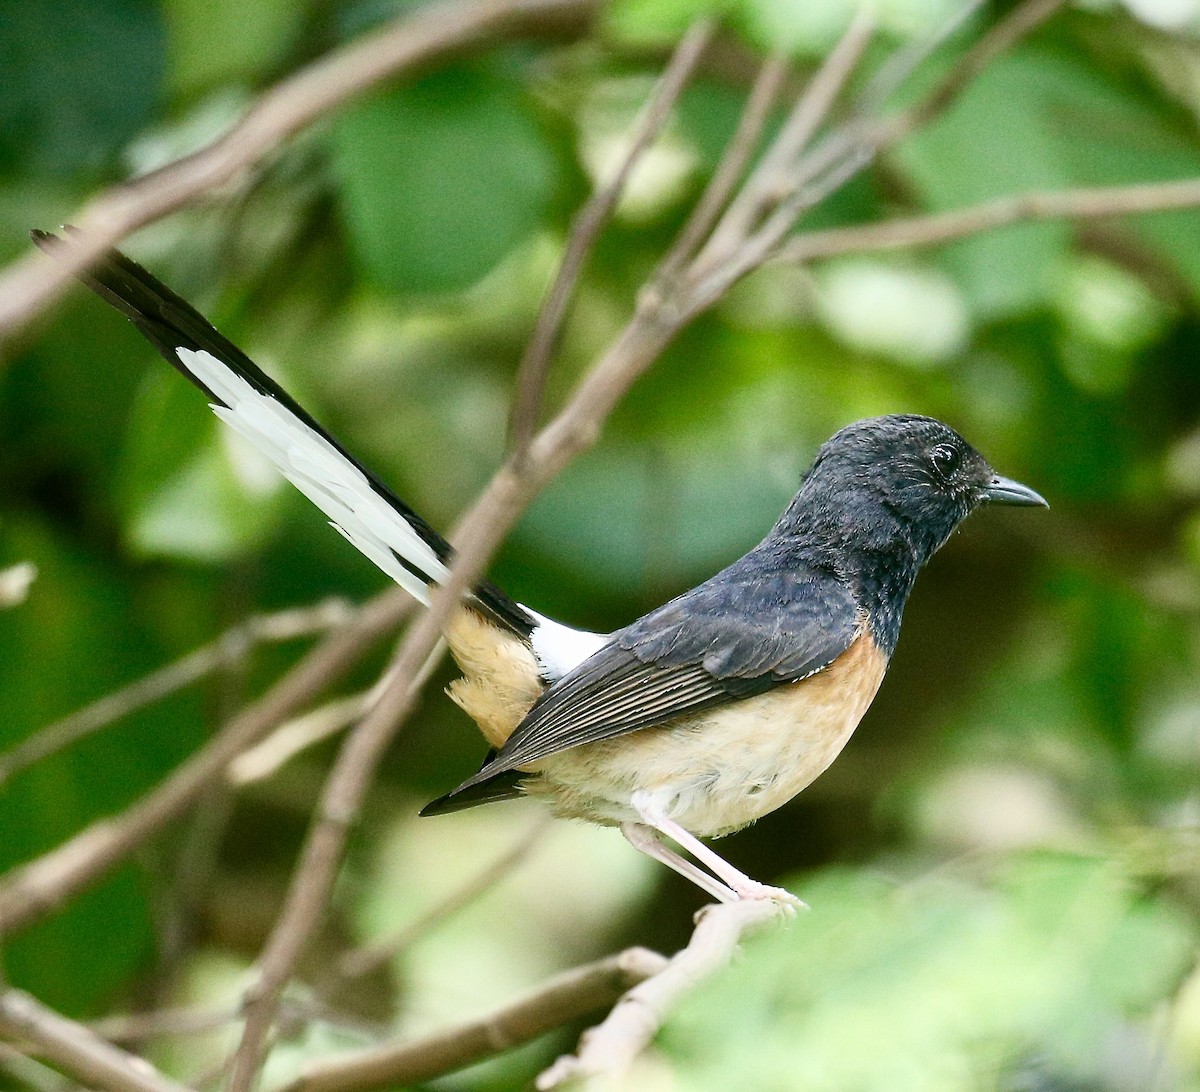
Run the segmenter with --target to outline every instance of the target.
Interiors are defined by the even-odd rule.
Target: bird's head
[[[944,543],[960,521],[983,503],[1046,507],[1047,502],[1031,488],[997,473],[980,453],[950,427],[934,419],[916,415],[889,415],[862,420],[843,428],[822,446],[799,494],[796,507],[813,515],[834,516],[847,532],[870,540],[876,531],[883,535],[890,528],[905,532],[923,562]]]

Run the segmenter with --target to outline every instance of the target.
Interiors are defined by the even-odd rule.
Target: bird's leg
[[[785,889],[759,883],[740,871],[665,814],[661,804],[653,794],[639,789],[631,798],[631,805],[646,825],[671,839],[707,868],[739,898],[775,899],[795,907],[806,908],[806,904]]]
[[[739,897],[735,891],[696,865],[677,854],[660,841],[658,833],[650,826],[640,823],[625,822],[621,826],[622,833],[634,848],[669,867],[721,902],[726,903],[736,902]]]

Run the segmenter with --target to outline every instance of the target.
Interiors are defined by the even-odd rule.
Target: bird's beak
[[[984,499],[992,503],[1016,506],[1032,506],[1049,507],[1048,502],[1039,494],[1028,486],[1011,479],[995,474],[983,492]]]

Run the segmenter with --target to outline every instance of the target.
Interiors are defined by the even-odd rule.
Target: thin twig
[[[0,788],[18,772],[74,744],[123,718],[200,680],[206,675],[242,660],[256,644],[288,641],[320,633],[349,623],[356,609],[342,599],[330,599],[313,607],[288,610],[272,615],[251,619],[228,630],[215,640],[162,668],[37,731],[7,751],[0,754]]]
[[[708,261],[704,250],[697,261],[698,273],[686,312],[693,316],[708,308],[726,292],[730,286],[769,259],[802,213],[871,163],[882,150],[892,146],[951,106],[961,91],[996,57],[1050,17],[1066,0],[1025,0],[994,25],[975,45],[968,49],[937,85],[913,106],[883,119],[859,117],[844,125],[800,160],[793,173],[791,195],[780,202],[764,225],[720,262]]]
[[[1185,179],[1177,181],[1030,193],[999,198],[968,207],[935,214],[891,219],[883,222],[807,233],[791,238],[772,255],[771,262],[803,262],[855,253],[937,245],[1022,222],[1056,219],[1094,219],[1186,209],[1200,206],[1200,179]]]
[[[198,798],[239,754],[349,671],[380,638],[392,631],[410,609],[413,601],[400,589],[390,589],[361,607],[356,619],[323,640],[265,694],[232,719],[201,749],[149,794],[113,818],[101,819],[50,852],[0,877],[0,936],[8,935],[30,924],[88,887],[180,815]]]
[[[699,914],[696,928],[687,946],[670,959],[662,969],[623,995],[603,1022],[583,1034],[577,1054],[562,1057],[537,1078],[538,1090],[557,1088],[568,1082],[602,1080],[617,1083],[640,1053],[651,1042],[675,1006],[704,979],[729,965],[742,938],[752,931],[782,918],[788,911],[773,900],[742,900],[733,903],[706,906]]]
[[[871,77],[856,103],[856,112],[863,115],[875,113],[884,107],[886,102],[930,56],[971,18],[986,6],[987,0],[967,0],[951,11],[949,17],[928,36],[916,39],[891,54]]]
[[[25,992],[9,988],[0,992],[0,1035],[25,1050],[49,1061],[89,1087],[117,1092],[186,1092],[185,1087],[159,1073],[145,1059],[128,1054],[102,1039],[86,1027],[53,1011]]]
[[[197,1006],[167,1008],[154,1011],[111,1016],[92,1021],[86,1026],[95,1034],[109,1042],[118,1043],[132,1043],[156,1037],[181,1037],[206,1034],[240,1021],[240,1010],[234,1007]]]
[[[711,230],[730,199],[757,146],[767,119],[788,71],[786,57],[776,53],[763,63],[748,96],[735,130],[709,182],[660,268],[660,277],[670,280],[694,254]]]
[[[777,136],[730,205],[693,263],[693,275],[701,275],[724,262],[744,244],[762,214],[794,191],[799,181],[796,170],[797,160],[827,117],[849,78],[856,69],[873,34],[874,20],[865,6],[859,10],[835,47],[825,59],[797,101]]]
[[[516,842],[461,886],[423,912],[414,920],[389,937],[348,951],[337,962],[334,975],[324,983],[320,992],[327,996],[346,982],[371,974],[403,953],[435,927],[439,927],[474,902],[509,874],[530,852],[545,834],[552,819],[549,813],[543,813]]]
[[[362,692],[335,699],[303,715],[284,722],[263,740],[237,757],[230,765],[225,774],[230,785],[240,787],[270,778],[281,768],[299,754],[321,743],[342,731],[361,718],[371,703],[373,692]]]
[[[516,452],[525,451],[539,423],[547,374],[571,297],[591,250],[618,203],[634,167],[657,138],[712,37],[716,23],[710,18],[699,19],[685,35],[632,126],[626,150],[612,177],[598,186],[573,220],[564,254],[553,282],[545,298],[519,368],[509,427],[509,447]]]
[[[267,157],[292,136],[374,86],[420,69],[449,54],[509,36],[559,34],[572,28],[585,29],[600,0],[447,0],[425,5],[328,54],[263,93],[228,132],[196,152],[95,197],[70,220],[83,231],[76,245],[51,264],[27,255],[12,263],[0,278],[0,341],[12,336],[61,295],[73,278],[133,231],[191,203],[232,180]]]
[[[371,1089],[415,1084],[462,1068],[515,1047],[614,1002],[630,988],[660,972],[668,964],[664,957],[643,948],[632,948],[613,956],[561,973],[522,998],[482,1018],[414,1042],[389,1045],[313,1063],[279,1092],[367,1092]]]
[[[993,60],[1008,51],[1065,5],[1066,0],[1026,0],[1013,8],[981,37],[959,60],[933,90],[909,110],[897,116],[892,123],[898,131],[886,141],[890,144],[914,131],[945,111],[958,97],[965,87],[972,83]]]

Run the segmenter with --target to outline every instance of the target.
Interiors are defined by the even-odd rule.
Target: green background
[[[926,412],[954,424],[997,465],[1050,498],[1050,513],[993,509],[971,518],[920,577],[887,682],[844,756],[800,798],[719,848],[758,879],[784,881],[814,906],[701,991],[668,1027],[655,1058],[683,1087],[836,1090],[1200,1088],[1200,514],[1200,212],[1021,226],[933,249],[761,270],[685,331],[615,413],[602,438],[533,505],[493,564],[492,578],[541,612],[597,630],[615,628],[704,577],[757,541],[789,498],[819,443],[847,421],[880,412]],[[501,460],[515,369],[570,222],[698,4],[625,0],[588,32],[490,48],[384,90],[303,133],[246,178],[129,240],[129,252],[194,302],[433,524],[447,529]],[[298,497],[222,437],[200,398],[114,313],[79,289],[7,348],[0,379],[0,568],[31,560],[39,574],[24,605],[0,613],[0,748],[206,641],[248,614],[379,591],[385,581]],[[400,10],[399,5],[180,0],[0,0],[0,258],[23,254],[29,226],[57,226],[95,189],[199,147],[227,127],[260,89]],[[1195,29],[1140,22],[1117,4],[1070,8],[990,66],[951,109],[814,212],[803,226],[831,226],[948,209],[1009,193],[1200,176],[1200,42]],[[241,791],[220,790],[99,886],[5,947],[7,978],[76,1017],[181,1003],[230,1004],[270,927],[335,743],[324,744]],[[631,942],[670,950],[686,940],[698,893],[606,832],[558,823],[510,878],[338,1003],[340,1016],[293,1026],[270,1064],[274,1080],[308,1057],[397,1028],[409,1033],[488,1008],[560,968]],[[845,26],[843,5],[724,4],[731,32],[699,73],[595,250],[569,319],[547,393],[555,406],[629,316],[636,292],[705,184],[766,48],[790,49],[802,78]],[[396,930],[518,838],[538,809],[522,803],[418,822],[416,808],[466,776],[483,752],[472,726],[440,693],[445,667],[388,757],[353,845],[329,922],[304,969],[310,981],[346,947]],[[143,712],[0,786],[0,866],[14,866],[139,797],[301,653],[289,643]],[[948,18],[951,0],[891,0],[865,70]],[[447,1087],[517,1088],[569,1042],[568,1035],[444,1082]],[[222,1036],[148,1044],[152,1058],[187,1081],[212,1065]],[[928,85],[999,14],[986,8],[924,66],[915,87]],[[352,683],[369,685],[378,656]]]

